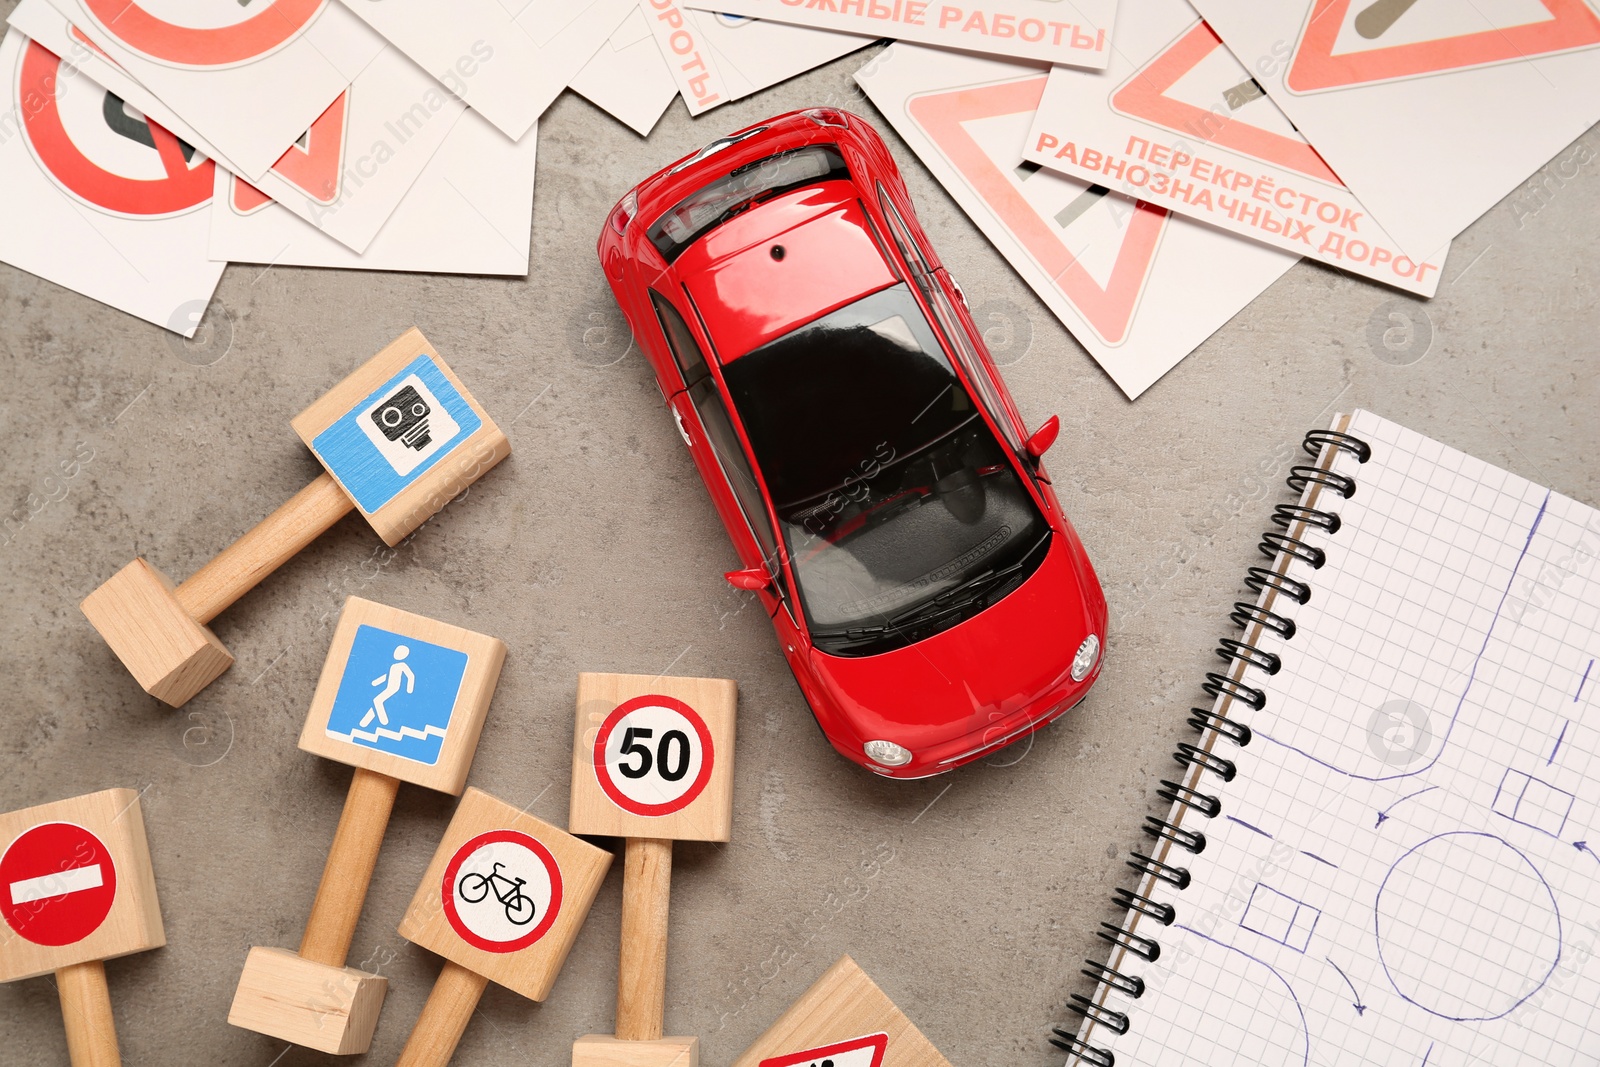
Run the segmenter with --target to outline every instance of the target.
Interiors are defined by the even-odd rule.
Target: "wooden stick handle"
[[[356,768],[299,951],[302,958],[336,967],[344,966],[399,786],[399,780],[364,768]]]
[[[120,1067],[121,1061],[104,966],[100,960],[62,967],[55,972],[71,1064],[75,1067]]]
[[[616,1036],[623,1040],[654,1040],[663,1037],[668,925],[672,863],[672,841],[628,837],[626,842],[616,1023]]]
[[[447,960],[397,1062],[397,1067],[445,1067],[450,1060],[487,984],[486,977]]]
[[[351,510],[355,503],[326,471],[177,587],[175,596],[188,614],[204,626]]]

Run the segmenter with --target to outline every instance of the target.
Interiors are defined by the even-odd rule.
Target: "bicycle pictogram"
[[[457,884],[456,893],[463,902],[478,903],[484,901],[492,890],[497,901],[503,906],[506,917],[512,923],[520,926],[530,923],[535,917],[537,909],[532,899],[521,891],[526,884],[526,879],[509,877],[500,873],[503,863],[495,861],[489,874],[470,872],[463,875]]]

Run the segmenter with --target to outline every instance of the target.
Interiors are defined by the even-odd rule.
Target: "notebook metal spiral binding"
[[[1183,810],[1173,820],[1148,815],[1142,831],[1155,840],[1154,856],[1133,850],[1126,864],[1141,874],[1140,888],[1164,885],[1181,892],[1192,882],[1189,869],[1172,862],[1174,848],[1198,855],[1208,844],[1204,832],[1182,825],[1184,815],[1193,812],[1210,820],[1221,814],[1222,800],[1197,788],[1207,773],[1227,782],[1235,778],[1238,764],[1213,750],[1224,739],[1240,749],[1250,744],[1253,735],[1249,725],[1225,714],[1236,703],[1258,711],[1266,706],[1266,692],[1242,680],[1249,669],[1273,676],[1282,668],[1282,656],[1257,645],[1264,636],[1292,642],[1297,630],[1294,620],[1275,610],[1280,599],[1302,606],[1311,599],[1311,585],[1285,574],[1289,560],[1298,560],[1317,570],[1327,563],[1327,551],[1304,540],[1308,530],[1332,537],[1343,525],[1339,514],[1309,506],[1323,489],[1348,499],[1357,491],[1356,480],[1333,471],[1325,464],[1335,452],[1347,452],[1363,464],[1372,457],[1367,442],[1339,430],[1316,430],[1306,434],[1301,446],[1318,464],[1294,466],[1285,482],[1298,496],[1317,486],[1308,503],[1277,505],[1271,519],[1277,529],[1264,532],[1259,548],[1273,566],[1249,568],[1245,583],[1256,595],[1272,592],[1265,604],[1237,601],[1229,617],[1244,633],[1244,639],[1223,638],[1215,652],[1227,665],[1227,673],[1207,672],[1202,688],[1211,698],[1229,697],[1219,709],[1191,708],[1188,723],[1200,734],[1200,745],[1180,741],[1172,757],[1187,770],[1183,782],[1162,779],[1156,795]],[[1160,942],[1133,931],[1142,917],[1165,927],[1174,924],[1177,908],[1144,894],[1118,887],[1112,902],[1125,913],[1122,924],[1102,923],[1097,936],[1129,956],[1154,964],[1161,954]],[[1108,1007],[1103,996],[1113,990],[1136,1000],[1146,991],[1144,979],[1091,959],[1082,973],[1097,983],[1093,998],[1074,993],[1067,1007],[1078,1016],[1119,1036],[1128,1033],[1133,1023],[1127,1014]],[[1116,1067],[1113,1052],[1090,1043],[1093,1030],[1079,1031],[1055,1027],[1049,1042],[1069,1054],[1069,1061],[1096,1067]]]

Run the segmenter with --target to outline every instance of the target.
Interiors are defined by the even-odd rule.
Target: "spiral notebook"
[[[1177,746],[1177,770],[1159,789],[1171,812],[1145,821],[1151,845],[1131,856],[1139,886],[1115,894],[1124,918],[1099,932],[1113,947],[1105,961],[1088,961],[1095,994],[1074,996],[1075,1026],[1054,1031],[1072,1063],[1133,1065],[1395,1065],[1600,1063],[1600,668],[1600,512],[1362,410],[1306,435],[1308,462],[1288,478],[1298,501],[1278,506],[1261,546],[1272,565],[1250,569],[1246,584],[1259,596],[1233,606],[1234,631],[1216,649],[1223,665],[1202,686],[1215,702],[1191,713],[1197,736]]]

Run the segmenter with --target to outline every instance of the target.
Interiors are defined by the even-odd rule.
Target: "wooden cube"
[[[509,441],[418,329],[413,327],[291,420],[292,427],[343,488],[382,539],[392,547],[510,453]]]
[[[209,628],[195,621],[178,601],[173,582],[164,574],[140,557],[123,568],[81,602],[81,610],[145,691],[170,705],[179,707],[233,665],[233,657]]]
[[[387,979],[348,967],[335,967],[307,960],[287,949],[254,947],[250,951],[228,1015],[229,1024],[331,1054],[344,1055],[364,1053],[369,1048],[387,988]]]
[[[949,1063],[849,956],[842,957],[735,1062],[733,1067],[813,1067],[831,1059],[835,1067],[950,1067]]]
[[[698,1037],[668,1037],[644,1041],[626,1041],[604,1035],[588,1035],[578,1039],[573,1046],[572,1067],[698,1067]]]
[[[507,648],[499,639],[352,596],[344,604],[299,742],[302,750],[457,796],[463,789]]]
[[[166,944],[138,795],[132,789],[111,789],[0,815],[0,979],[4,982],[45,974],[70,965],[122,956]]]
[[[731,833],[733,767],[737,688],[730,680],[585,673],[579,675],[569,824],[573,833],[668,840],[729,841]]]
[[[547,996],[573,944],[612,861],[612,855],[475,788],[466,791],[398,930],[405,938],[536,1002]]]

